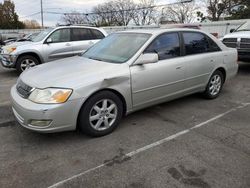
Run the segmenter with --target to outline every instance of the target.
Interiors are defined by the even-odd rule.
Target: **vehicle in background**
[[[26,128],[40,132],[54,132],[72,130],[79,128],[86,133],[92,136],[102,136],[111,133],[118,125],[123,115],[153,105],[194,93],[201,92],[210,100],[218,97],[222,89],[224,82],[236,74],[238,69],[237,58],[237,50],[227,47],[213,36],[202,31],[187,29],[159,29],[157,30],[134,30],[115,33],[110,35],[92,47],[80,56],[60,60],[32,68],[24,72],[20,77],[16,85],[12,87],[11,94],[14,114],[18,122]]]
[[[62,26],[64,27],[50,28],[45,30],[38,34],[32,41],[16,42],[6,46],[2,47],[0,61],[3,66],[9,68],[16,68],[20,72],[22,72],[29,68],[42,63],[49,62],[55,60],[72,56],[79,55],[101,39],[105,37],[107,34],[104,30],[100,28],[81,26]]]
[[[0,33],[0,41],[1,45],[4,45],[4,41],[9,40],[18,39],[23,37],[24,35],[23,33],[13,32],[10,31],[5,33]]]
[[[230,31],[231,33],[224,36],[222,40],[223,43],[227,46],[232,48],[236,48],[238,52],[238,56],[239,60],[244,61],[248,61],[249,63],[250,57],[250,21],[248,21],[246,22],[236,29],[231,29]]]
[[[16,41],[18,38],[9,38],[3,41],[3,45],[7,45],[12,43]]]
[[[23,37],[18,39],[19,38],[16,38],[8,39],[4,41],[4,45],[9,45],[15,42],[18,42],[31,41],[40,33],[38,32],[39,33],[34,33],[28,34]]]

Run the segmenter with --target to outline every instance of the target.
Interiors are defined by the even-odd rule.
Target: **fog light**
[[[40,127],[45,127],[49,126],[52,121],[53,120],[31,120],[30,125]]]

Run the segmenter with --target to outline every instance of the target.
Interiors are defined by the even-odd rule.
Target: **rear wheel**
[[[16,70],[17,69],[19,73],[21,73],[26,70],[39,64],[39,61],[34,56],[28,55],[24,55],[26,56],[21,56],[23,57],[18,58],[16,66]]]
[[[123,107],[122,102],[119,97],[112,92],[108,91],[103,91],[101,92],[96,94],[89,99],[88,100],[83,107],[80,112],[78,120],[78,125],[81,130],[85,133],[91,136],[97,137],[106,135],[112,132],[118,125],[122,117],[123,111]]]
[[[207,85],[206,89],[204,93],[204,96],[209,99],[213,99],[218,97],[222,89],[224,82],[224,77],[221,71],[217,70],[212,74],[212,75]]]

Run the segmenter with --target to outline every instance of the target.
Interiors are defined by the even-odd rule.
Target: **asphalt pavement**
[[[250,63],[241,63],[238,75],[226,83],[220,97],[214,100],[205,100],[198,94],[193,95],[170,102],[148,108],[134,113],[124,118],[118,128],[112,134],[99,138],[90,138],[77,131],[52,134],[40,134],[32,132],[21,127],[17,124],[11,111],[10,97],[9,92],[12,85],[16,82],[18,75],[14,70],[0,68],[0,187],[6,188],[11,187],[25,188],[60,187],[112,188],[128,187],[135,188],[170,188],[174,187],[223,188],[250,188]]]

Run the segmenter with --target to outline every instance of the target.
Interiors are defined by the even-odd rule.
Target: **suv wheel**
[[[104,91],[99,93],[98,93],[91,97],[86,103],[81,110],[79,115],[78,124],[79,128],[85,133],[91,136],[97,137],[106,135],[112,132],[118,125],[122,117],[123,111],[123,107],[122,102],[119,97],[112,92],[108,91]]]
[[[17,69],[19,73],[21,73],[26,70],[39,64],[39,61],[34,56],[28,55],[24,55],[26,56],[21,56],[23,57],[18,58],[16,66],[16,70]]]
[[[214,72],[211,77],[207,85],[206,89],[204,93],[204,96],[209,99],[213,99],[218,97],[222,89],[224,81],[224,77],[222,73],[220,73],[222,72],[217,70],[217,71]]]

